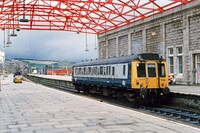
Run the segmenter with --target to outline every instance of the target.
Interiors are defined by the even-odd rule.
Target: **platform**
[[[31,82],[15,83],[12,82],[12,76],[10,76],[2,81],[2,90],[0,93],[0,103],[1,107],[0,114],[0,132],[2,133],[6,132],[23,133],[87,133],[131,133],[135,132],[139,133],[141,132],[176,133],[184,132],[191,133],[199,133],[200,129],[171,121],[139,112],[119,107],[102,102],[98,100],[90,99],[86,97],[76,95],[50,88],[37,84]]]

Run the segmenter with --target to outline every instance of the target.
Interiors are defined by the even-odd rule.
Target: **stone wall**
[[[143,47],[142,33],[142,29],[141,31],[138,31],[131,34],[131,54],[137,54],[145,52],[143,50],[144,45]]]
[[[116,38],[108,40],[108,58],[111,58],[116,56]]]
[[[111,31],[103,35],[104,34],[98,36],[99,44],[99,58],[106,58],[123,56],[127,55],[143,53],[143,52],[158,53],[166,59],[169,65],[169,49],[171,48],[173,49],[174,65],[174,73],[169,74],[175,74],[177,78],[180,82],[189,83],[194,83],[195,79],[198,75],[193,70],[195,67],[195,60],[194,58],[196,54],[200,54],[200,2],[198,0],[188,4],[163,13],[153,17],[134,24]],[[183,61],[182,59],[183,65],[183,73],[179,73],[179,66],[180,68],[178,57],[182,55]],[[178,47],[182,47],[182,52],[180,55],[177,51]],[[109,46],[104,47],[105,42]],[[107,41],[104,39],[107,38]]]

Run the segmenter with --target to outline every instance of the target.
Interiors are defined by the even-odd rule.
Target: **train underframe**
[[[162,104],[167,102],[167,95],[169,95],[169,89],[167,88],[163,89],[148,89],[144,88],[138,89],[133,89],[127,90],[127,89],[111,87],[103,86],[98,86],[81,84],[77,84],[76,83],[75,88],[79,92],[81,91],[85,93],[93,93],[98,94],[112,98],[116,98],[130,101],[131,102],[138,104],[153,105],[158,104]]]

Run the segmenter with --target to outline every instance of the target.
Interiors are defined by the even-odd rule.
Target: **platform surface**
[[[190,94],[200,96],[200,86],[198,85],[189,85],[191,86],[185,85],[169,85],[170,91],[174,93],[186,94]],[[71,81],[71,76],[66,76],[50,75],[32,75],[35,76],[41,77],[43,78],[47,78],[61,80]]]
[[[11,76],[1,81],[2,85],[1,87],[2,91],[0,93],[0,132],[3,133],[13,132],[14,133],[199,133],[200,129],[182,124],[176,122],[153,116],[139,112],[124,108],[111,105],[107,103],[81,96],[65,92],[50,88],[37,84],[29,82],[17,83],[12,83],[12,76]]]

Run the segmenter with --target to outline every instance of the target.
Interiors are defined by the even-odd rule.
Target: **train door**
[[[158,80],[158,76],[156,72],[157,72],[157,66],[155,62],[147,62],[146,65],[146,71],[148,76],[147,81],[147,86],[148,84],[147,88],[158,88],[159,87],[158,83],[159,85]]]
[[[111,65],[110,67],[111,73],[111,78],[112,86],[116,85],[115,84],[115,65]]]

